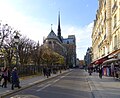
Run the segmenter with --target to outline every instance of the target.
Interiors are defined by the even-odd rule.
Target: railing
[[[23,65],[25,66],[19,65],[21,66],[17,66],[17,71],[18,69],[19,76],[27,76],[39,74],[43,74],[43,70],[44,66],[40,65]],[[53,69],[56,68],[57,71],[66,70],[67,68],[67,66],[61,65],[62,66],[58,65],[54,65],[52,66],[48,66],[48,68],[50,68],[53,73]],[[9,67],[10,72],[11,72],[13,67]]]

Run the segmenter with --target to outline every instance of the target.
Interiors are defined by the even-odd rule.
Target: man
[[[102,68],[100,68],[99,71],[99,76],[102,80]]]
[[[15,87],[21,88],[19,84],[20,84],[19,78],[18,74],[17,69],[15,66],[12,71],[12,85],[11,89],[14,90],[14,86]]]

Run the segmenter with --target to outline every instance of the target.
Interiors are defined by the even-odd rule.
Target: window
[[[116,26],[117,20],[116,14],[114,17],[114,24],[113,28],[117,27]]]
[[[103,47],[103,55],[105,55],[105,47]]]
[[[114,50],[118,49],[117,48],[117,36],[115,36],[114,39]]]
[[[120,7],[119,9],[119,22],[120,20]]]
[[[50,44],[53,42],[49,41],[49,45]]]
[[[104,0],[104,7],[106,4],[106,0]]]

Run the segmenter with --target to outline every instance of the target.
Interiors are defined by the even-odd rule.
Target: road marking
[[[33,83],[29,83],[29,85],[35,84]]]
[[[42,85],[38,85],[37,87],[41,87],[45,85],[46,84],[40,84]]]
[[[62,76],[59,78],[64,78],[66,76]]]
[[[37,90],[36,91],[38,92],[46,88],[52,84],[49,84]]]
[[[58,79],[54,81],[52,82],[54,83],[60,80],[61,79]]]
[[[29,85],[35,84],[39,82],[40,81],[36,81],[32,83],[29,83]]]

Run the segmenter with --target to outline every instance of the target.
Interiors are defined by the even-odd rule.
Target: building
[[[96,19],[94,21],[94,25],[92,33],[92,40],[93,56],[92,61],[95,62],[95,61],[104,59],[105,57],[109,58],[109,56],[117,54],[118,55],[120,51],[120,0],[98,0],[99,4],[99,7],[96,14]]]
[[[86,55],[84,57],[85,66],[87,67],[88,65],[89,67],[92,61],[92,47],[89,47],[87,50]]]
[[[46,45],[53,50],[61,55],[65,57],[66,63],[68,65],[70,66],[68,67],[75,67],[76,65],[76,40],[75,35],[68,35],[68,38],[63,38],[61,34],[60,18],[60,13],[59,12],[58,19],[58,23],[57,36],[55,33],[52,28],[51,26],[51,30],[47,37],[47,38],[44,39],[43,44]]]

